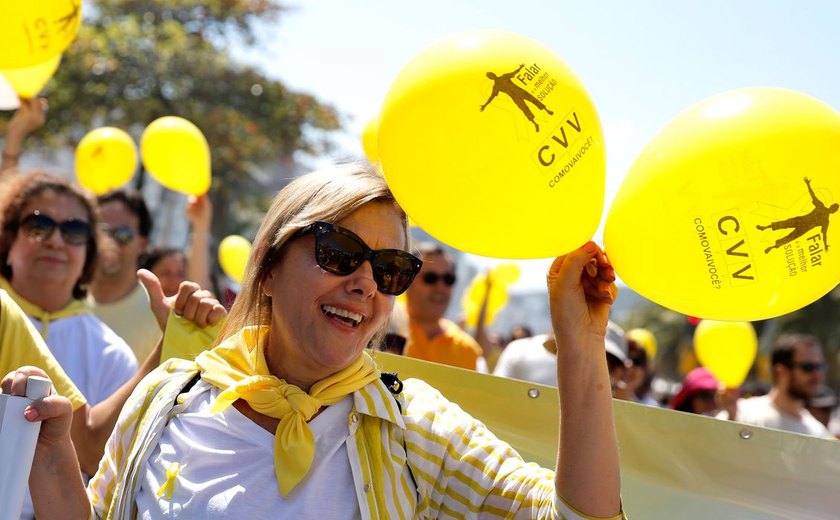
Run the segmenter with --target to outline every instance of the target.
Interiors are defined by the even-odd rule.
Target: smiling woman
[[[125,342],[93,315],[83,301],[95,268],[97,247],[96,227],[98,222],[96,201],[90,193],[64,179],[41,172],[34,172],[9,179],[5,185],[0,204],[2,211],[2,233],[0,237],[0,284],[27,314],[46,341],[47,346],[89,403],[93,405],[107,398],[132,377],[138,367]]]
[[[527,463],[506,443],[423,381],[383,377],[366,346],[385,332],[396,296],[406,290],[422,265],[409,250],[407,220],[382,178],[368,164],[333,167],[298,178],[277,195],[257,234],[238,297],[214,348],[191,361],[172,359],[148,376],[128,401],[106,449],[105,462],[85,493],[80,484],[56,477],[71,472],[72,451],[68,450],[58,397],[33,404],[45,422],[30,479],[43,515],[86,518],[88,495],[94,518],[164,517],[175,509],[187,516],[217,515],[221,517],[422,518],[477,517],[584,518],[620,516],[618,461],[603,343],[615,275],[599,247],[591,243],[556,261],[548,275],[562,381],[571,381],[561,392],[561,428],[557,473]],[[599,266],[595,276],[585,274],[584,268],[593,257]]]

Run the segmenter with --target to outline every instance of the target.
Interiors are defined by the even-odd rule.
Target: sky
[[[672,117],[711,95],[742,87],[775,86],[801,91],[840,110],[840,2],[824,0],[802,2],[709,0],[694,3],[660,0],[543,1],[539,0],[496,1],[492,0],[401,2],[396,1],[290,0],[291,9],[278,23],[262,27],[259,45],[247,51],[243,57],[296,90],[308,92],[333,105],[344,115],[345,132],[336,138],[340,148],[333,158],[363,155],[360,137],[364,125],[379,112],[381,103],[402,66],[431,43],[452,34],[473,29],[503,29],[529,37],[551,50],[577,74],[593,101],[602,123],[607,153],[607,179],[604,214],[594,239],[602,244],[603,224],[614,196],[637,155]],[[545,287],[544,274],[549,261],[536,260],[523,263],[523,277],[511,291]],[[470,256],[469,261],[486,268],[499,261]]]

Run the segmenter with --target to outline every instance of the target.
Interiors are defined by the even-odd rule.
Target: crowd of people
[[[235,301],[228,310],[210,290],[210,199],[194,196],[186,207],[193,234],[187,251],[149,246],[153,219],[141,195],[122,188],[97,197],[64,177],[16,168],[25,137],[45,123],[46,103],[26,99],[7,127],[0,181],[0,366],[4,393],[23,395],[27,377],[40,374],[53,380],[53,394],[30,405],[25,419],[43,422],[30,477],[31,494],[21,518],[212,516],[310,515],[315,510],[324,518],[455,517],[580,518],[623,518],[617,445],[612,414],[612,397],[658,406],[649,393],[653,370],[652,350],[608,319],[616,295],[615,272],[600,247],[591,242],[555,260],[547,275],[552,330],[536,335],[522,325],[503,340],[485,327],[483,309],[474,333],[446,317],[457,279],[454,255],[438,243],[411,244],[407,218],[380,175],[366,163],[335,166],[299,177],[278,193],[262,222]],[[542,468],[524,460],[505,442],[422,380],[402,380],[380,371],[368,350],[378,349],[438,363],[557,386],[561,417],[556,468]],[[827,437],[837,399],[824,385],[825,365],[821,347],[814,337],[800,334],[780,337],[772,354],[774,385],[767,395],[743,400],[702,367],[689,373],[669,404],[672,409]],[[185,356],[163,357],[164,344]]]

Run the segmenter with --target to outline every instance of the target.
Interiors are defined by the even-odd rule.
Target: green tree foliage
[[[256,43],[255,28],[258,22],[276,20],[286,9],[274,0],[102,0],[85,6],[86,19],[76,41],[67,51],[56,77],[49,85],[50,113],[46,134],[58,145],[73,146],[91,129],[104,125],[126,128],[138,141],[144,127],[155,118],[173,114],[190,120],[203,131],[211,147],[213,171],[214,232],[218,236],[251,230],[256,217],[262,214],[274,189],[295,171],[295,152],[315,154],[329,149],[328,131],[340,128],[336,110],[305,93],[294,92],[255,69],[235,62],[229,50],[233,45],[246,46]],[[277,178],[268,180],[256,165],[262,165]]]

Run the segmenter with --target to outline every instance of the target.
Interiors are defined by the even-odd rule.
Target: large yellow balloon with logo
[[[602,214],[605,177],[605,152],[600,122],[590,97],[571,69],[548,49],[523,36],[501,31],[481,30],[458,34],[437,42],[412,59],[392,83],[380,113],[379,156],[387,182],[403,208],[419,226],[439,240],[461,250],[485,256],[507,258],[543,258],[565,253],[589,241],[597,228]]]
[[[193,195],[202,195],[209,190],[211,183],[210,153],[208,144],[201,130],[190,121],[176,116],[168,116],[157,119],[148,125],[141,138],[141,154],[144,167],[164,186],[172,190]]]
[[[620,278],[636,291],[656,303],[688,315],[721,320],[759,320],[792,312],[818,299],[838,284],[840,273],[840,113],[808,95],[777,88],[748,88],[722,93],[693,106],[672,120],[645,148],[628,173],[609,211],[605,228],[605,248]]]
[[[16,69],[35,66],[61,54],[75,38],[81,23],[82,0],[46,0],[28,1],[8,0],[3,2],[2,12],[0,19],[0,69]]]
[[[220,265],[224,272],[236,282],[241,284],[247,263],[251,250],[251,243],[244,237],[237,235],[229,235],[220,242],[218,250],[218,254]]]
[[[35,97],[52,77],[55,73],[61,61],[61,55],[58,55],[43,62],[30,67],[15,69],[2,69],[0,72],[15,91],[20,98],[30,98]]]
[[[695,329],[694,338],[694,347],[699,363],[709,369],[717,379],[723,383],[727,388],[737,388],[743,383],[751,368],[756,357],[758,345],[757,337],[753,326],[747,322],[726,322],[707,320],[702,320]]]
[[[94,130],[85,135],[76,148],[75,159],[76,176],[79,183],[99,195],[120,187],[129,181],[137,170],[138,161],[137,150],[133,139],[124,131],[118,128],[110,127],[101,127]]]

